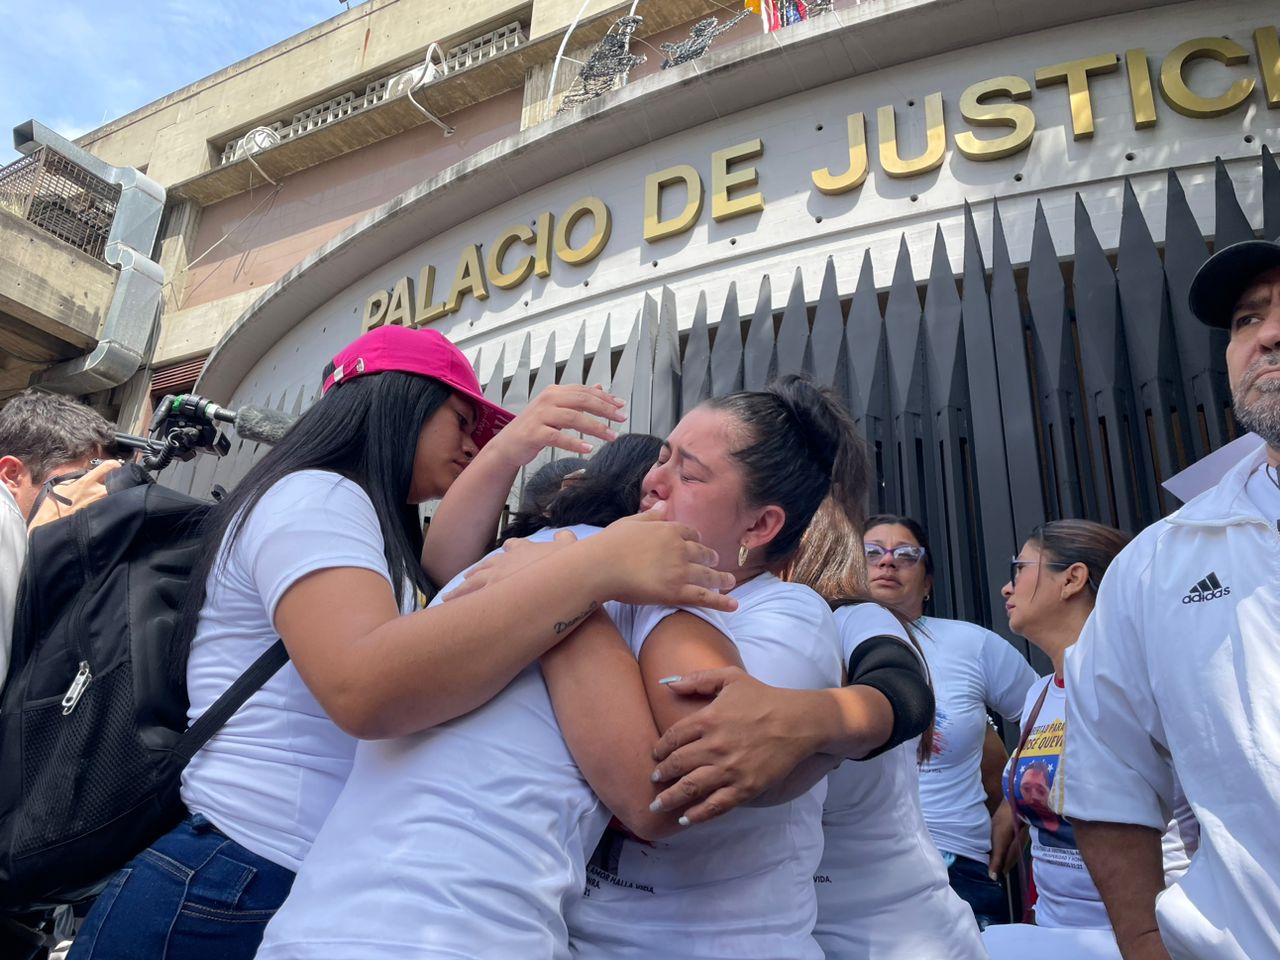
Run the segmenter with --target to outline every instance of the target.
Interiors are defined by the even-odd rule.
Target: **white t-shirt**
[[[1008,797],[1011,758],[1002,775],[1005,794],[1029,829],[1037,900],[1035,907],[1036,924],[1043,929],[1060,927],[1110,929],[1110,921],[1104,905],[1078,849],[1072,825],[1062,816],[1064,788],[1071,778],[1062,761],[1070,730],[1065,684],[1054,680],[1053,675],[1042,678],[1029,690],[1022,715],[1028,717],[1042,691],[1048,691],[1017,760],[1017,771],[1013,778],[1013,797]],[[1179,790],[1175,792],[1174,816],[1162,842],[1167,884],[1185,872],[1189,864],[1186,842],[1199,834],[1195,819]]]
[[[937,702],[933,754],[920,769],[920,796],[924,817],[935,844],[940,850],[985,863],[989,860],[991,820],[985,802],[980,766],[989,706],[1011,722],[1019,718],[1026,692],[1038,675],[1010,643],[983,627],[957,620],[923,617],[916,622],[916,633],[927,660]]]
[[[582,776],[562,736],[538,664],[528,666],[497,697],[471,713],[421,733],[392,740],[360,742],[351,774],[282,908],[267,927],[259,960],[412,957],[434,960],[568,960],[568,934],[563,917],[566,901],[580,897],[587,857],[603,833],[610,817]],[[673,607],[633,607],[612,603],[605,605],[623,636],[636,648]],[[727,633],[727,617],[714,611],[690,610]],[[595,533],[598,527],[571,527],[579,538]],[[549,540],[556,531],[547,528],[529,539]],[[442,589],[441,596],[461,582],[461,574]]]
[[[814,935],[829,960],[981,960],[986,957],[971,910],[949,886],[947,871],[928,833],[919,804],[917,761],[918,740],[913,739],[866,761],[846,761],[828,776],[828,792],[823,814],[825,850],[814,880],[818,899],[818,920]],[[893,636],[910,643],[898,620],[880,605],[870,602],[842,607],[834,613],[846,660],[863,641],[878,636]]]
[[[983,944],[992,960],[1123,960],[1111,929],[1056,927],[1046,927],[1028,924],[997,924],[986,927],[982,935]]]
[[[275,608],[286,591],[305,575],[323,569],[346,567],[369,569],[390,580],[381,532],[371,500],[358,484],[329,471],[307,470],[289,475],[270,487],[249,514],[229,554],[224,545],[207,582],[207,592],[188,660],[189,721],[194,721],[279,637],[273,624]],[[195,756],[182,775],[182,799],[192,813],[200,813],[239,844],[277,864],[296,872],[346,779],[356,742],[332,722],[289,662],[255,693]]]
[[[610,830],[590,861],[585,895],[569,908],[568,918],[574,956],[583,960],[649,960],[659,957],[678,957],[682,960],[821,960],[822,953],[812,935],[817,910],[813,878],[822,853],[821,809],[826,790],[825,780],[794,801],[769,808],[741,807],[722,817],[654,843],[638,842]],[[763,574],[731,591],[740,604],[728,621],[748,673],[767,684],[789,688],[822,689],[840,684],[842,670],[841,649],[829,608],[811,589]]]
[[[11,654],[12,632],[18,589],[27,549],[27,530],[25,521],[14,498],[6,486],[0,483],[0,690],[4,686]]]
[[[1019,816],[1028,826],[1037,897],[1034,910],[1037,925],[1047,927],[1109,928],[1110,923],[1103,903],[1083,861],[1070,823],[1061,814],[1063,789],[1068,779],[1062,765],[1068,725],[1065,688],[1051,675],[1040,679],[1028,693],[1022,715],[1028,716],[1041,692],[1047,688],[1045,699],[1017,759],[1017,769],[1013,776],[1013,796],[1009,798]],[[1007,763],[1001,780],[1008,797],[1010,769]]]
[[[1068,651],[1065,669],[1071,731],[1065,759],[1071,771],[1065,794],[1065,812],[1074,819],[1165,828],[1179,781],[1200,825],[1199,847],[1186,873],[1156,898],[1156,916],[1165,944],[1174,960],[1255,960],[1280,956],[1280,756],[1280,629],[1280,495],[1263,473],[1264,449],[1229,470],[1219,483],[1141,533],[1113,561],[1099,589],[1097,604],[1076,645]]]

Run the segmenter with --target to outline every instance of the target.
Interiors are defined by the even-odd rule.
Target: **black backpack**
[[[174,631],[200,545],[200,526],[211,505],[154,483],[142,468],[128,464],[108,477],[108,495],[67,517],[33,529],[19,593],[12,656],[0,708],[0,882],[0,912],[16,912],[87,899],[118,868],[186,816],[179,797],[180,773],[192,756],[288,658],[279,640],[188,729],[183,650],[178,649]]]

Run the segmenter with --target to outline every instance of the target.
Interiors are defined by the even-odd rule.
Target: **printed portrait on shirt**
[[[1072,826],[1061,816],[1062,784],[1058,777],[1065,735],[1065,721],[1057,719],[1034,728],[1018,758],[1017,767],[1013,774],[1013,797],[1019,814],[1038,831],[1038,841],[1045,846],[1075,849],[1076,843]]]

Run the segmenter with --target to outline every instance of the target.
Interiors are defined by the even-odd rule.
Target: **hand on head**
[[[607,443],[618,437],[610,424],[625,422],[624,400],[606,392],[601,386],[579,386],[553,385],[539,392],[516,418],[490,441],[491,456],[500,456],[512,466],[519,467],[528,464],[543,450],[553,448],[576,454],[590,453],[593,449],[592,444],[577,436],[574,431]]]

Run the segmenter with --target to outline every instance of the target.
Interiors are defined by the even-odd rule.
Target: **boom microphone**
[[[251,442],[274,444],[279,442],[298,417],[292,414],[257,406],[247,405],[235,410],[223,407],[209,399],[193,394],[164,397],[159,406],[153,424],[153,433],[158,429],[164,430],[169,423],[176,421],[186,423],[191,421],[213,425],[217,421],[230,424],[241,439]]]
[[[263,443],[274,445],[282,439],[288,430],[299,418],[295,415],[267,408],[247,405],[239,408],[230,421],[238,437],[246,441]]]

